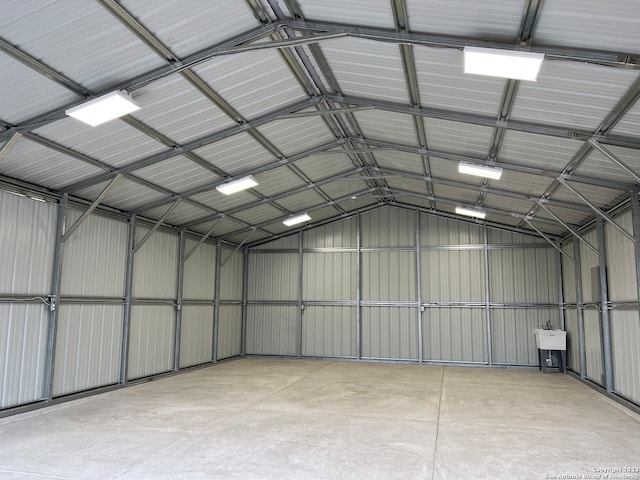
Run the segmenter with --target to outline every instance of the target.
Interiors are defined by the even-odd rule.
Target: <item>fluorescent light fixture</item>
[[[311,220],[311,217],[307,214],[309,213],[305,213],[299,215],[286,218],[283,222],[286,226],[291,226]]]
[[[536,81],[538,73],[544,58],[544,54],[523,51],[494,49],[477,47],[464,47],[464,73],[474,74],[522,80]]]
[[[461,173],[494,179],[497,180],[502,176],[503,169],[499,167],[476,164],[471,163],[467,162],[459,162],[458,170],[460,174]]]
[[[242,191],[253,187],[258,185],[253,176],[250,175],[218,186],[217,185],[216,189],[223,194],[228,195]]]
[[[91,100],[65,111],[66,115],[73,117],[91,126],[96,126],[114,119],[121,117],[141,108],[132,100],[130,95],[126,92],[118,90]]]
[[[40,202],[45,202],[47,201],[43,198],[37,197],[32,197],[34,196],[30,197],[32,200]]]
[[[460,206],[457,206],[455,209],[456,214],[458,214],[476,218],[484,219],[486,216],[486,211],[472,208],[468,208]]]

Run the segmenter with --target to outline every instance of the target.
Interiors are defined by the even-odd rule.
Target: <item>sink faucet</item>
[[[544,330],[552,330],[551,322],[552,321],[548,320],[545,325],[544,328]]]

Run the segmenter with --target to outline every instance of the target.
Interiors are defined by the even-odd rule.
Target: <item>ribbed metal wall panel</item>
[[[178,236],[172,233],[155,231],[136,253],[134,259],[133,282],[133,296],[139,298],[159,298],[170,299],[176,297],[178,268]],[[136,242],[140,241],[151,228],[144,226],[136,228]]]
[[[487,228],[488,244],[505,244],[512,245],[543,244],[547,241],[539,237],[502,230],[491,228]]]
[[[559,309],[543,309],[527,308],[525,309],[491,309],[491,322],[493,362],[499,364],[526,365],[538,365],[538,355],[533,330],[537,328],[543,328],[549,319],[554,328],[559,328]]]
[[[172,370],[173,366],[175,327],[175,310],[173,306],[157,305],[133,305],[131,317],[128,368],[128,379],[134,379]]]
[[[348,218],[327,224],[304,232],[303,239],[303,244],[304,248],[324,248],[347,247],[356,247],[357,239],[358,218],[354,216]]]
[[[563,299],[565,303],[576,303],[576,294],[575,263],[565,256],[563,254],[561,258],[562,266]],[[563,247],[563,251],[574,258],[574,247],[572,242],[571,242]]]
[[[248,305],[247,313],[246,354],[284,355],[296,355],[296,343],[299,309],[295,306],[280,306]]]
[[[477,250],[455,251],[429,251],[421,253],[422,295],[422,302],[455,302],[460,301],[483,302],[485,298],[484,251]]]
[[[249,254],[248,300],[296,300],[299,296],[299,256],[296,254],[284,254],[271,253],[267,254]]]
[[[239,305],[220,305],[219,310],[218,341],[217,358],[218,360],[239,355],[242,353],[242,307]]]
[[[320,301],[339,300],[354,300],[356,296],[357,271],[356,266],[357,253],[304,253],[303,258],[303,299]]]
[[[640,348],[640,316],[638,311],[623,311],[614,309],[610,311],[611,329],[611,336],[613,359],[614,391],[619,394],[635,402],[640,404]]]
[[[416,231],[416,221],[415,212],[409,210],[390,207],[384,207],[362,214],[362,226],[361,241],[362,247],[369,247],[414,246],[416,242],[415,229]]]
[[[433,361],[476,362],[487,362],[486,339],[486,325],[484,308],[429,308],[422,314],[423,328],[423,359]]]
[[[361,312],[362,320],[362,356],[370,358],[393,359],[414,360],[418,359],[418,309],[407,307],[363,307]]]
[[[180,344],[180,368],[184,368],[190,366],[212,361],[213,331],[214,307],[211,305],[186,305],[182,307],[182,314]]]
[[[598,300],[597,296],[598,286],[596,285],[592,285],[592,269],[599,266],[599,260],[598,255],[582,243],[580,245],[581,271],[583,295],[583,302],[597,302]],[[599,248],[597,234],[598,233],[594,230],[582,236],[588,241],[597,248]]]
[[[414,252],[390,251],[392,252],[368,252],[362,254],[362,299],[376,301],[417,301],[416,280],[416,265]]]
[[[520,302],[533,303],[558,303],[557,262],[556,250],[552,249],[535,248],[537,249],[530,249],[490,250],[489,255],[489,265],[491,300],[498,302],[516,303]]]
[[[22,304],[0,304],[0,349],[3,353],[0,357],[0,408],[23,404],[42,399],[45,362],[47,343],[48,308],[41,304],[28,305]]]
[[[426,214],[420,214],[420,238],[422,246],[439,245],[456,245],[483,244],[482,227],[476,224],[454,220]]]
[[[607,264],[608,285],[609,301],[638,301],[638,288],[637,284],[636,271],[634,244],[613,226],[607,223],[605,227]],[[629,232],[633,232],[632,217],[631,212],[627,212],[615,218],[615,221]]]
[[[122,305],[70,305],[61,304],[58,321],[53,388],[53,395],[58,396],[106,385],[117,383],[119,378],[122,335],[123,314],[124,310]]]
[[[213,300],[215,295],[216,255],[216,246],[204,241],[185,262],[184,269],[183,299],[202,299]],[[185,253],[190,251],[196,243],[194,239],[187,238],[185,241]]]
[[[585,335],[586,365],[586,376],[593,381],[603,386],[605,385],[604,376],[602,346],[602,337],[600,325],[600,316],[597,310],[591,309],[585,309],[584,313]]]
[[[307,306],[303,312],[302,321],[302,356],[333,357],[348,357],[352,358],[356,356],[356,308],[352,306]]]
[[[3,233],[0,238],[0,292],[8,294],[30,294],[41,295],[49,292],[51,281],[51,275],[53,260],[53,246],[55,242],[56,208],[54,204],[38,202],[26,197],[20,197],[0,190],[0,229]]]
[[[567,309],[564,311],[565,319],[565,324],[567,348],[567,359],[568,367],[575,372],[580,373],[580,354],[579,343],[580,343],[578,331],[577,311],[574,309]]]
[[[103,296],[124,297],[125,268],[127,252],[128,223],[92,214],[65,243],[63,256],[61,294],[79,296]],[[75,223],[82,213],[80,210],[68,209],[65,221],[67,229]]]
[[[293,234],[255,247],[252,251],[261,250],[298,250],[300,241],[299,234]]]
[[[237,252],[230,256],[234,250],[227,246],[221,246],[221,261],[226,262],[222,267],[220,274],[220,300],[242,300],[243,278],[243,256],[242,252]]]

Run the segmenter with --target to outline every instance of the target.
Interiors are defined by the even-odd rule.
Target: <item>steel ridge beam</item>
[[[287,20],[286,25],[297,30],[329,33],[334,34],[343,33],[349,36],[383,42],[441,48],[447,48],[462,49],[466,46],[470,46],[511,50],[518,50],[518,46],[512,42],[504,42],[493,40],[485,40],[474,37],[457,36],[416,32],[409,33],[376,27],[358,26],[319,21]],[[532,45],[527,47],[527,51],[544,54],[548,58],[592,63],[611,67],[640,68],[640,52],[620,52],[592,49],[585,49],[547,45]]]

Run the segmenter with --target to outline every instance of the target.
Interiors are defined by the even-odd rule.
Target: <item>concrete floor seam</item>
[[[435,436],[433,452],[433,463],[431,480],[435,480],[437,461],[438,439],[440,427],[440,420],[442,408],[442,399],[444,394],[445,382],[445,375],[446,367],[442,366],[442,371],[440,387],[440,394],[438,404],[438,411]]]

